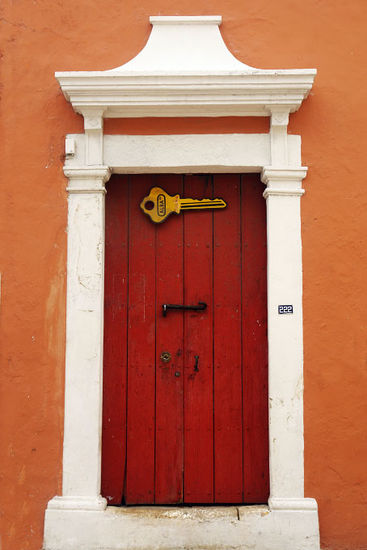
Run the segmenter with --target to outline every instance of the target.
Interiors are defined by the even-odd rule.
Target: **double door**
[[[108,184],[106,202],[105,338],[102,479],[102,492],[111,504],[170,504],[265,503],[268,495],[267,375],[265,202],[262,196],[262,185],[257,175],[220,174],[216,175],[153,175],[113,176]],[[228,206],[223,210],[204,210],[173,214],[162,224],[153,224],[138,206],[153,186],[159,186],[169,193],[194,198],[223,198]],[[163,304],[194,305],[206,303],[206,309],[189,310],[169,309],[164,315]]]

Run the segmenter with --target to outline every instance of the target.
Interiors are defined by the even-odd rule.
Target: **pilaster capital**
[[[285,105],[286,106],[267,106],[267,110],[269,111],[271,118],[270,122],[271,128],[278,127],[287,127],[289,122],[290,107]]]
[[[81,112],[84,118],[84,127],[85,131],[103,131],[103,126],[104,118],[103,120],[104,113],[104,109],[94,109],[89,108],[85,109],[81,109]]]
[[[264,167],[261,174],[261,181],[267,186],[263,194],[265,198],[272,195],[279,196],[302,196],[306,192],[302,188],[302,181],[305,177],[307,173],[307,167],[298,167],[294,168],[286,167],[282,168]]]
[[[64,175],[70,180],[67,188],[68,193],[105,193],[106,191],[104,184],[108,181],[111,175],[110,167],[98,165],[99,166],[73,167],[64,166]]]

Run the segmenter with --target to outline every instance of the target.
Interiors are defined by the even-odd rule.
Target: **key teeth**
[[[185,198],[180,200],[182,210],[208,209],[223,208],[227,208],[227,203],[221,198],[208,199],[208,198],[199,199]]]

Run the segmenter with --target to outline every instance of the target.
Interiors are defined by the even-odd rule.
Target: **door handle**
[[[198,304],[196,305],[191,305],[171,304],[163,304],[162,307],[163,311],[163,315],[165,318],[169,309],[188,310],[192,310],[196,311],[200,310],[204,310],[207,308],[207,304],[204,302],[198,302]]]

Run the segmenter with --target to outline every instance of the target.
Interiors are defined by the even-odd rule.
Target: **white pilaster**
[[[55,497],[49,504],[49,508],[97,510],[106,508],[106,500],[100,497],[101,457],[102,381],[103,349],[104,248],[104,207],[105,183],[110,175],[109,168],[102,166],[94,167],[64,168],[65,175],[69,178],[68,221],[67,299],[65,402],[63,465],[63,488],[62,497]]]
[[[273,508],[293,510],[314,508],[317,504],[312,500],[304,500],[303,422],[303,362],[302,301],[302,264],[300,198],[304,192],[301,185],[307,172],[307,168],[270,168],[263,168],[262,180],[267,186],[264,194],[267,204],[268,278],[268,332],[269,354],[269,451],[270,473],[270,494],[269,505]],[[278,314],[278,305],[293,305],[293,314]]]
[[[288,165],[288,140],[287,131],[289,119],[289,107],[285,106],[278,106],[274,107],[270,107],[269,111],[271,115],[270,122],[270,132],[271,154],[271,166],[276,167],[283,167]]]
[[[86,147],[85,156],[87,165],[94,166],[103,164],[103,110],[95,109],[86,109],[83,111],[84,119],[84,127],[86,139]]]

